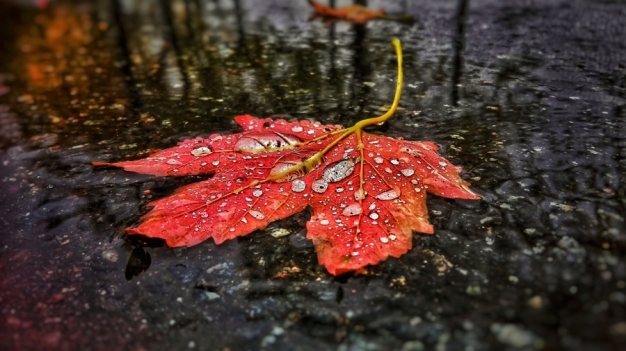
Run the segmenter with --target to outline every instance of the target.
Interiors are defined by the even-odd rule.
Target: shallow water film
[[[313,18],[308,1],[147,0],[76,1],[8,0],[0,3],[0,304],[0,347],[4,350],[487,350],[618,350],[626,348],[626,25],[626,4],[620,1],[581,0],[511,1],[473,0],[417,1],[359,1],[403,20],[378,20],[362,24]],[[462,176],[483,199],[477,202],[428,196],[429,215],[435,235],[413,234],[413,249],[399,259],[391,258],[357,275],[330,276],[318,263],[312,243],[305,238],[308,211],[270,225],[267,229],[218,245],[210,240],[189,248],[169,248],[159,241],[124,234],[125,228],[137,225],[149,202],[204,177],[153,177],[111,168],[93,168],[91,161],[112,162],[140,158],[190,137],[240,132],[232,117],[241,114],[311,120],[348,126],[364,118],[379,115],[392,100],[395,82],[395,58],[389,42],[398,36],[404,47],[405,85],[399,111],[390,121],[367,131],[405,139],[435,141],[444,157],[464,168]],[[334,6],[346,6],[352,2],[336,0]]]

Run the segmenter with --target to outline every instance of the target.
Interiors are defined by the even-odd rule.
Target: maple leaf
[[[402,59],[399,41],[395,38],[393,42],[398,58],[398,80],[395,98],[390,110],[382,116],[362,120],[349,128],[333,125],[323,125],[318,122],[262,119],[247,115],[237,116],[234,120],[245,130],[241,133],[184,140],[175,147],[157,152],[144,159],[112,163],[94,162],[94,165],[122,167],[128,171],[161,176],[175,176],[213,174],[212,178],[180,188],[170,196],[150,203],[151,208],[138,227],[127,229],[128,233],[164,239],[169,246],[192,246],[212,237],[218,243],[262,229],[272,222],[287,217],[310,207],[313,213],[307,224],[307,237],[313,241],[320,262],[332,274],[337,275],[380,262],[389,256],[399,257],[412,247],[412,232],[433,233],[426,207],[426,193],[452,198],[479,199],[459,176],[460,168],[454,166],[436,153],[437,147],[434,143],[402,140],[363,132],[364,127],[381,123],[390,118],[398,106],[402,84]]]
[[[359,23],[367,22],[372,19],[381,18],[385,18],[385,13],[382,9],[376,10],[372,10],[366,7],[359,5],[351,5],[335,9],[331,7],[309,0],[309,4],[313,7],[315,14],[320,16],[337,18]]]

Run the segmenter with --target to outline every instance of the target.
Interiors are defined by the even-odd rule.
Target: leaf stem
[[[384,114],[380,116],[366,119],[358,122],[355,125],[349,129],[359,130],[365,127],[370,125],[382,123],[389,119],[394,114],[397,109],[401,96],[403,84],[403,71],[402,67],[403,61],[402,50],[401,45],[399,39],[394,38],[391,43],[394,48],[396,52],[397,57],[398,73],[396,85],[396,89],[394,99],[392,104],[388,111]]]
[[[368,126],[385,122],[387,120],[394,114],[398,107],[401,96],[403,84],[403,73],[402,66],[403,60],[401,44],[398,38],[394,38],[391,43],[395,50],[397,56],[398,74],[394,99],[392,105],[386,113],[380,116],[366,119],[359,121],[351,127],[344,130],[342,134],[334,140],[322,150],[303,162],[308,173],[319,164],[320,164],[323,156],[340,142],[351,134],[356,133],[359,148],[361,151],[361,166],[363,162],[363,156],[362,129]]]

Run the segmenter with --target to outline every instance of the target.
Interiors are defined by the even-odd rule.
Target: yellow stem
[[[362,129],[365,127],[376,124],[382,123],[389,119],[396,111],[400,101],[403,83],[402,56],[402,50],[400,41],[396,38],[394,38],[391,43],[395,50],[397,56],[398,74],[394,99],[392,105],[386,113],[380,116],[361,120],[351,127],[344,130],[342,134],[334,140],[322,150],[303,162],[307,172],[311,171],[315,166],[321,162],[323,156],[340,142],[351,134],[356,133],[358,142],[359,149],[362,151],[364,147],[362,141]],[[361,165],[363,162],[363,155],[361,151]]]
[[[392,104],[389,110],[384,114],[380,116],[367,119],[357,122],[351,129],[359,130],[364,127],[385,122],[387,120],[394,114],[398,106],[400,99],[402,91],[403,81],[403,74],[402,65],[403,61],[402,50],[401,45],[399,39],[394,38],[391,43],[395,50],[397,57],[398,73],[396,85],[396,89],[394,99]]]

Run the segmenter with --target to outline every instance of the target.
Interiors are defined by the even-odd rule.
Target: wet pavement
[[[415,16],[414,24],[380,20],[363,25],[313,20],[307,1],[139,1],[53,2],[42,10],[35,1],[20,0],[0,4],[0,297],[0,348],[8,350],[322,350],[618,350],[626,347],[626,190],[626,5],[618,1],[369,1],[370,7]],[[332,277],[317,262],[312,243],[305,239],[306,212],[271,225],[265,230],[216,246],[211,240],[190,248],[167,248],[159,242],[124,236],[124,228],[137,224],[148,203],[200,178],[158,178],[91,166],[91,161],[117,161],[138,158],[192,136],[237,132],[232,116],[247,113],[261,117],[276,115],[347,125],[378,113],[393,97],[396,62],[389,42],[394,35],[402,40],[405,57],[405,88],[400,111],[387,124],[372,131],[406,139],[436,141],[446,159],[465,168],[463,175],[484,198],[481,202],[429,197],[428,204],[436,235],[414,234],[414,250],[368,269],[365,275]],[[292,234],[277,239],[270,234],[279,227]]]

